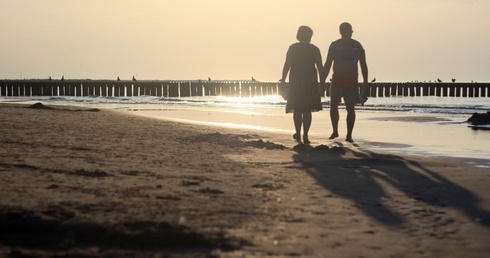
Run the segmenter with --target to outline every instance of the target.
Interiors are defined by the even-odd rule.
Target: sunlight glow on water
[[[215,97],[216,100],[221,101],[232,103],[279,103],[277,102],[285,103],[285,102],[281,96],[277,95],[264,95],[266,96],[248,97],[227,97],[219,96]]]

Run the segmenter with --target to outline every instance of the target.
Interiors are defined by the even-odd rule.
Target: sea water
[[[230,97],[212,96],[194,97],[166,98],[150,96],[126,97],[96,97],[92,96],[82,97],[72,97],[68,96],[52,97],[38,97],[34,96],[26,97],[0,97],[0,101],[23,101],[27,100],[38,101],[55,104],[98,105],[105,105],[112,108],[124,108],[125,105],[139,105],[150,104],[173,105],[181,105],[199,107],[239,107],[250,108],[271,107],[284,108],[285,102],[280,96],[274,95],[254,97]],[[449,115],[461,115],[465,116],[470,115],[476,112],[480,113],[490,111],[490,98],[446,97],[432,97],[383,97],[369,98],[367,102],[364,106],[357,106],[356,109],[360,111],[376,111],[402,113],[413,113]],[[329,104],[328,98],[323,98],[322,103],[325,108],[328,108]]]
[[[490,130],[473,130],[464,122],[474,113],[485,113],[490,111],[490,98],[448,97],[430,97],[384,97],[370,98],[364,106],[356,106],[357,117],[354,135],[356,142],[364,143],[372,149],[395,146],[388,151],[401,152],[408,152],[417,154],[468,157],[490,159]],[[127,97],[34,97],[1,97],[0,102],[42,102],[49,105],[71,105],[112,109],[125,111],[144,116],[219,126],[268,131],[285,134],[285,140],[291,138],[289,134],[294,133],[291,114],[285,114],[285,101],[278,95],[255,97],[226,97],[216,96],[165,98],[149,96]],[[329,98],[322,98],[322,104],[325,111],[314,113],[310,137],[313,144],[327,144],[331,129],[328,112],[329,108]],[[345,109],[341,104],[339,132],[345,135]],[[438,119],[411,119],[414,117],[429,117]],[[403,117],[408,119],[393,119],[393,117]],[[403,148],[399,146],[411,146]]]

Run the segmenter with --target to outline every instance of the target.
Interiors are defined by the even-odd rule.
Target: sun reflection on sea
[[[268,103],[285,103],[285,102],[281,96],[277,95],[264,95],[266,96],[246,97],[232,97],[218,96],[217,95],[216,100],[229,103],[231,104],[234,103],[237,105],[241,105],[245,104],[248,105],[261,103],[259,104]]]

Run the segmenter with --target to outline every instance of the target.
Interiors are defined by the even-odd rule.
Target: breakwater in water
[[[265,82],[232,80],[228,81],[217,81],[183,80],[179,81],[161,80],[123,81],[101,80],[0,80],[0,96],[87,96],[122,97],[145,96],[168,97],[213,96],[251,97],[278,94],[280,89],[279,82]],[[368,97],[414,96],[466,97],[490,97],[490,83],[427,83],[423,82],[391,83],[380,82],[378,83],[370,83],[367,93]],[[328,82],[326,96],[330,95]]]

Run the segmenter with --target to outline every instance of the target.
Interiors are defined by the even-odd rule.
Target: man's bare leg
[[[353,130],[356,118],[355,107],[355,105],[346,105],[347,113],[347,132],[346,141],[351,142],[353,142],[352,135]]]
[[[332,103],[331,101],[330,106],[330,115],[333,131],[329,139],[334,139],[338,137],[339,136],[338,131],[339,114],[338,107],[339,103]]]

